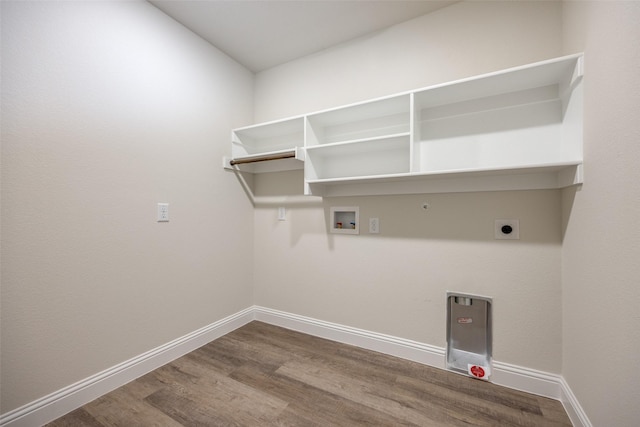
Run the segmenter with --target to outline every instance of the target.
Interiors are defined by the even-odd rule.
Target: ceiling
[[[255,73],[316,52],[434,11],[454,3],[458,0],[287,0],[148,0],[154,5]]]

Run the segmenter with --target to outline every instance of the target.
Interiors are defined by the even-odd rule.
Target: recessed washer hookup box
[[[491,373],[492,353],[492,325],[491,316],[492,298],[466,294],[447,292],[447,346],[446,359],[447,369],[467,374],[476,378],[488,380]]]

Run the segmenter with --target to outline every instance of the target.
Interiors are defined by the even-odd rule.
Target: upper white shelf
[[[371,138],[378,138],[400,133],[410,133],[410,94],[400,95],[325,111],[313,114],[307,115],[306,140],[306,147],[312,147],[318,145],[360,140]]]
[[[583,74],[582,54],[571,55],[476,76],[427,87],[413,92],[421,95],[418,108],[426,108],[466,101],[473,99],[479,99],[507,93],[516,93],[521,91],[555,85],[560,86],[562,91],[568,90],[572,82],[581,78]]]
[[[304,116],[292,118],[239,128],[234,130],[232,136],[233,150],[235,147],[235,152],[231,151],[233,156],[259,152],[293,148],[304,145]]]
[[[232,130],[232,160],[241,160],[266,158],[270,159],[284,153],[295,152],[294,157],[290,158],[243,164],[234,167],[247,172],[257,173],[299,169],[303,169],[304,151],[304,116],[291,118]],[[224,166],[230,168],[229,162],[231,159],[224,159]]]
[[[296,156],[299,160],[277,168],[263,166],[254,172],[299,168],[304,164],[305,194],[323,196],[504,190],[559,188],[582,183],[582,93],[583,55],[576,54],[428,87],[404,93],[287,119],[234,130],[232,136],[232,157],[238,159],[294,149],[306,152]]]

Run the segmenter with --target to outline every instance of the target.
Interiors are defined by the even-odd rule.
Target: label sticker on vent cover
[[[490,368],[486,366],[480,366],[476,365],[468,364],[468,372],[470,376],[480,379],[487,380],[489,379],[490,372]]]
[[[473,323],[473,318],[469,317],[458,317],[457,319],[457,323],[462,324],[469,324]]]

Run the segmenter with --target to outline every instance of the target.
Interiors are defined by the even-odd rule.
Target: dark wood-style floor
[[[572,426],[560,402],[521,392],[416,363],[295,332],[259,322],[252,322],[52,422],[49,426],[308,426],[499,426]]]

